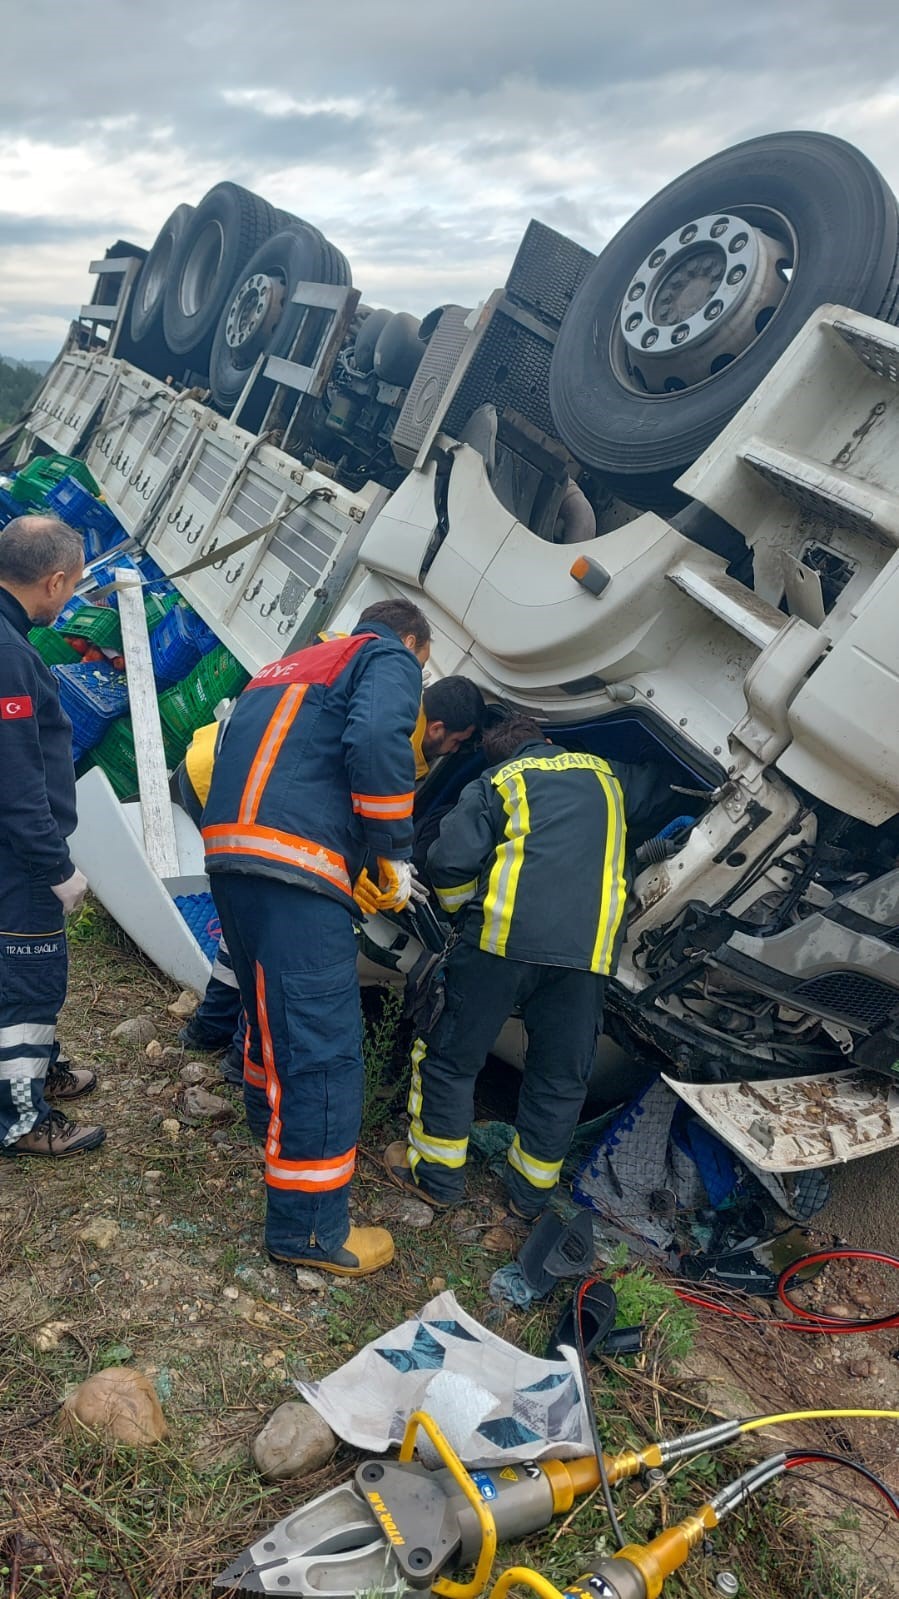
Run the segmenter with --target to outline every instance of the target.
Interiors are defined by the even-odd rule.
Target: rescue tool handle
[[[424,1412],[416,1411],[409,1418],[400,1448],[398,1458],[401,1463],[408,1463],[412,1458],[419,1429],[423,1430],[436,1450],[442,1462],[474,1511],[481,1531],[481,1545],[473,1576],[468,1583],[461,1583],[448,1578],[441,1578],[433,1583],[431,1591],[448,1599],[474,1599],[485,1590],[496,1554],[497,1534],[493,1516],[481,1497],[469,1473],[432,1418]]]

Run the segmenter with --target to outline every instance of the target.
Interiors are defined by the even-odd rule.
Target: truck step
[[[740,453],[740,458],[781,495],[808,516],[828,525],[854,533],[876,537],[889,544],[899,543],[899,499],[872,487],[866,482],[846,472],[828,470],[818,461],[806,455],[782,449],[753,438]],[[899,359],[899,344],[894,355]]]

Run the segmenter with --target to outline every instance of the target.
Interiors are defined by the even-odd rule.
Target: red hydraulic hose
[[[788,1291],[795,1278],[807,1267],[839,1260],[865,1260],[883,1264],[899,1273],[899,1258],[879,1251],[850,1248],[832,1248],[811,1253],[793,1262],[783,1270],[777,1280],[776,1290],[778,1298],[797,1319],[789,1321],[760,1316],[721,1303],[692,1290],[676,1288],[675,1293],[683,1302],[752,1324],[789,1331],[817,1334],[839,1335],[899,1328],[899,1309],[870,1319],[842,1318],[804,1309],[790,1298]]]

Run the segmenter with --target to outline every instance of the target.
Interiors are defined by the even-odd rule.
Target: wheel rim
[[[280,321],[286,294],[286,283],[281,275],[260,273],[245,280],[238,288],[227,313],[224,339],[233,355],[238,355],[260,332],[267,338]]]
[[[169,231],[159,239],[153,249],[147,263],[147,271],[141,293],[141,308],[145,313],[149,311],[161,296],[164,289],[173,251],[173,236]]]
[[[191,249],[182,272],[179,293],[180,307],[185,316],[195,316],[205,304],[222,260],[224,247],[224,235],[220,224],[211,219],[204,225]]]
[[[687,222],[656,243],[630,277],[611,336],[611,363],[620,384],[645,398],[666,399],[709,382],[747,353],[780,311],[789,294],[798,254],[796,236],[786,217],[763,208],[741,207],[739,212],[715,212]]]

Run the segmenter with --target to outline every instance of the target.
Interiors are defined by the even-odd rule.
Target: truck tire
[[[299,221],[269,238],[251,257],[237,277],[219,315],[213,339],[209,365],[210,385],[215,404],[224,411],[230,411],[240,396],[254,362],[261,353],[287,356],[304,311],[290,299],[298,282],[330,282],[331,262],[319,231]]]
[[[151,339],[155,343],[162,334],[163,305],[170,268],[184,232],[194,212],[194,206],[180,204],[167,218],[143,263],[132,292],[130,325],[131,339],[136,346]]]
[[[166,342],[172,352],[183,359],[183,364],[198,372],[206,369],[215,328],[223,306],[239,273],[258,248],[276,231],[274,210],[265,200],[233,183],[223,181],[207,193],[197,207],[184,232],[170,268],[164,302],[163,323]]]
[[[824,303],[836,303],[894,322],[899,314],[899,216],[895,197],[873,164],[849,143],[818,132],[787,132],[754,139],[721,152],[675,180],[639,210],[605,248],[577,292],[563,320],[550,369],[550,407],[559,436],[577,458],[602,476],[613,492],[634,505],[665,509],[685,502],[672,485],[747,400],[811,314]]]

